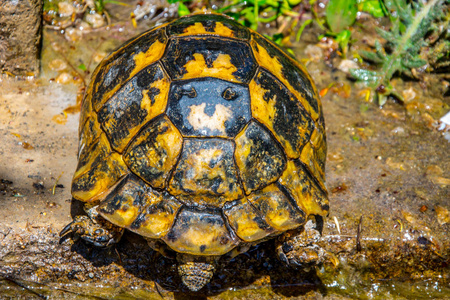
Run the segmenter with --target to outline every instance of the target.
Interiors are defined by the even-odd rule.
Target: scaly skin
[[[59,235],[62,237],[70,233],[74,234],[74,240],[81,238],[90,243],[98,247],[108,247],[118,242],[123,235],[124,229],[120,227],[116,226],[99,216],[96,210],[97,205],[92,206],[86,204],[84,208],[88,216],[82,215],[75,216],[74,220],[63,228]]]
[[[280,260],[290,267],[308,272],[313,268],[323,263],[327,257],[328,253],[323,249],[316,245],[321,236],[321,231],[313,220],[309,220],[304,226],[292,231],[286,232],[278,238],[276,240],[276,249]]]

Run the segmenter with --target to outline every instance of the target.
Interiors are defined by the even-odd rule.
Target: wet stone
[[[184,136],[233,137],[240,131],[251,118],[250,105],[250,98],[247,86],[242,85],[214,78],[206,78],[184,81],[177,81],[172,83],[169,95],[169,101],[167,114],[171,120],[179,129]]]
[[[169,173],[175,164],[178,157],[181,151],[182,143],[182,136],[171,122],[164,116],[157,119],[151,122],[142,130],[138,134],[124,153],[124,160],[131,170],[155,188],[164,188]]]
[[[161,59],[171,78],[175,80],[182,79],[189,79],[203,77],[213,77],[241,83],[248,83],[254,75],[257,67],[254,61],[249,45],[246,43],[233,40],[229,40],[212,37],[201,38],[195,37],[184,37],[174,39],[170,41],[167,47],[166,55]]]
[[[154,64],[144,69],[137,74],[122,87],[98,112],[98,120],[111,142],[111,146],[117,151],[122,152],[134,135],[144,124],[165,111],[167,100],[167,94],[169,82],[159,64]]]
[[[231,19],[222,15],[210,14],[211,15],[203,14],[199,14],[197,15],[189,16],[189,18],[181,18],[170,24],[166,30],[168,36],[206,35],[215,35],[233,38],[245,39],[249,39],[249,33],[247,28]]]
[[[222,255],[228,252],[239,243],[239,239],[231,232],[227,228],[224,220],[220,214],[206,211],[198,211],[184,207],[178,215],[172,228],[168,234],[163,239],[170,248],[178,252],[196,255]]]
[[[288,91],[284,85],[273,76],[265,70],[261,70],[250,84],[250,92],[252,96],[252,114],[257,120],[269,128],[269,129],[283,146],[288,156],[292,158],[298,158],[303,145],[309,141],[311,134],[314,129],[314,124],[308,114],[297,99]]]
[[[184,141],[183,151],[178,164],[175,169],[169,184],[169,192],[184,201],[193,205],[208,205],[216,207],[221,207],[224,202],[234,200],[241,198],[243,194],[238,182],[238,177],[236,168],[233,158],[234,146],[232,142],[228,140],[213,138],[193,139],[189,138]]]

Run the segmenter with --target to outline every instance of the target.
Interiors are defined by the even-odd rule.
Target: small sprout
[[[85,65],[85,63],[84,65],[83,63],[79,65],[78,68],[83,71],[86,71],[87,69]]]
[[[359,253],[362,249],[361,242],[362,224],[363,217],[361,216],[359,220],[358,227],[357,227],[356,244],[356,249]]]

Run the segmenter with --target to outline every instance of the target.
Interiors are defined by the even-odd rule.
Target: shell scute
[[[157,116],[164,112],[166,107],[169,87],[170,84],[159,64],[154,64],[147,67],[138,73],[107,101],[98,113],[98,120],[104,130],[107,134],[113,148],[119,152],[123,152],[129,141],[133,138],[143,125]]]
[[[314,124],[311,119],[298,100],[272,75],[264,70],[260,70],[257,75],[251,82],[249,86],[252,99],[251,106],[253,117],[266,126],[283,146],[289,158],[299,158],[301,149],[310,139],[311,134],[314,128]]]
[[[215,138],[201,139],[188,138],[184,140],[184,144],[182,153],[168,186],[168,191],[181,200],[194,206],[201,205],[208,205],[216,207],[221,207],[226,201],[230,201],[242,198],[243,194],[238,181],[237,169],[233,158],[234,146],[232,142],[228,140]]]
[[[166,236],[162,238],[170,248],[178,252],[196,255],[221,255],[228,252],[240,242],[233,232],[228,230],[226,223],[221,215],[213,212],[203,211],[198,211],[187,208],[182,208],[175,221],[174,225]]]
[[[316,183],[316,179],[313,178],[310,173],[299,160],[289,160],[286,169],[278,181],[289,193],[296,202],[299,208],[308,215],[316,215],[325,216],[328,214],[329,206],[326,190],[324,190]]]
[[[171,120],[177,127],[184,136],[188,136],[230,137],[234,137],[245,125],[251,119],[250,104],[250,97],[247,86],[237,84],[214,78],[205,78],[196,80],[182,81],[177,81],[172,83],[169,95],[167,114]]]
[[[95,75],[91,84],[87,92],[91,97],[92,104],[95,111],[98,111],[106,101],[118,91],[121,87],[124,84],[141,70],[159,60],[163,55],[167,40],[163,29],[159,28],[148,31],[119,48],[110,55],[99,65],[95,71]]]
[[[84,160],[84,158],[86,155],[85,151],[91,148],[98,140],[103,131],[100,126],[95,115],[88,118],[84,124],[80,129],[79,148],[78,146],[79,152],[79,160],[82,156]]]
[[[316,127],[313,132],[311,137],[311,141],[304,146],[301,153],[300,160],[308,170],[314,177],[322,190],[326,191],[325,180],[325,173],[326,149],[326,144],[324,140],[324,134],[321,133],[317,127]]]
[[[246,83],[250,81],[256,70],[257,66],[253,58],[249,45],[245,42],[223,39],[215,37],[181,37],[171,40],[168,44],[166,53],[161,60],[169,75],[173,80],[198,78],[203,77],[212,77],[239,83]]]
[[[142,209],[145,202],[144,198],[147,192],[147,189],[144,183],[134,176],[126,176],[121,180],[112,188],[110,193],[104,198],[96,210],[106,219],[116,225],[123,227],[128,227],[136,218]]]
[[[248,196],[249,200],[264,216],[267,223],[278,231],[284,231],[296,228],[306,222],[306,216],[304,212],[298,209],[296,205],[292,203],[288,197],[276,184],[272,184]]]
[[[317,121],[321,112],[321,106],[319,97],[310,77],[304,67],[299,64],[285,53],[266,39],[258,34],[252,34],[251,46],[256,59],[259,65],[267,70],[279,79],[298,100],[302,105],[314,121]]]
[[[128,169],[121,157],[118,153],[113,153],[98,162],[89,166],[86,172],[79,175],[77,171],[72,182],[72,196],[80,201],[91,202],[97,200],[123,176],[129,173]]]
[[[165,191],[161,192],[152,189],[148,194],[147,199],[147,203],[148,203],[132,224],[127,229],[146,237],[156,239],[165,236],[171,228],[177,215],[178,210],[181,208],[182,204],[174,197]]]
[[[174,197],[165,192],[160,192],[151,188],[143,181],[134,175],[128,175],[119,182],[102,201],[97,210],[105,219],[118,226],[124,227],[141,235],[150,238],[159,238],[167,234],[171,227],[177,212],[181,205]]]
[[[213,14],[199,14],[188,17],[181,18],[171,23],[167,28],[167,32],[168,36],[186,36],[193,35],[197,36],[204,35],[210,35],[249,40],[249,33],[246,27],[223,15]]]
[[[284,152],[280,147],[266,131],[262,126],[253,121],[235,138],[236,144],[235,158],[238,165],[246,195],[269,184],[276,181],[285,169],[286,159]]]
[[[182,147],[182,137],[179,132],[166,116],[158,118],[146,125],[131,143],[125,152],[123,157],[125,162],[132,171],[147,182],[154,188],[164,188],[166,180],[171,170],[176,163]]]
[[[259,211],[250,204],[245,198],[238,201],[237,204],[232,206],[228,208],[224,208],[224,213],[227,218],[230,225],[233,229],[238,237],[247,242],[251,242],[262,239],[276,231],[269,225],[267,223],[261,215],[261,212]]]

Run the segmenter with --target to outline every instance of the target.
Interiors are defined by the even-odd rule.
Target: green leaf
[[[83,71],[86,71],[88,69],[86,67],[83,63],[79,65],[78,68]]]
[[[301,36],[306,26],[307,26],[313,22],[313,19],[309,19],[305,21],[304,20],[303,24],[302,24],[297,32],[296,36],[296,40],[297,42],[300,41]]]
[[[360,10],[361,11],[369,13],[373,16],[378,18],[383,17],[385,16],[383,8],[381,1],[377,0],[367,0],[369,1],[365,1],[359,2]]]
[[[344,30],[337,34],[336,38],[335,38],[338,43],[344,54],[345,57],[347,52],[349,41],[350,43],[351,34],[350,30]]]
[[[287,0],[288,4],[293,7],[301,3],[303,1],[301,0]]]
[[[356,79],[362,81],[366,82],[368,85],[375,84],[378,82],[379,78],[380,77],[378,72],[374,71],[367,70],[361,69],[349,69],[350,74]]]
[[[384,39],[387,41],[391,42],[395,42],[397,36],[395,35],[391,32],[386,31],[377,27],[375,27],[376,32]]]
[[[377,54],[378,53],[362,50],[358,53],[365,59],[371,61],[378,64],[383,63],[384,59]]]
[[[409,69],[422,67],[423,66],[427,63],[427,61],[419,58],[406,58],[402,59],[402,65],[407,68]]]
[[[337,33],[342,31],[354,23],[356,19],[357,9],[357,4],[356,0],[330,0],[327,6],[326,11],[326,19],[329,26],[332,32]]]
[[[187,6],[185,5],[181,2],[179,2],[178,11],[178,13],[180,17],[182,16],[189,15],[190,13],[190,12]]]

